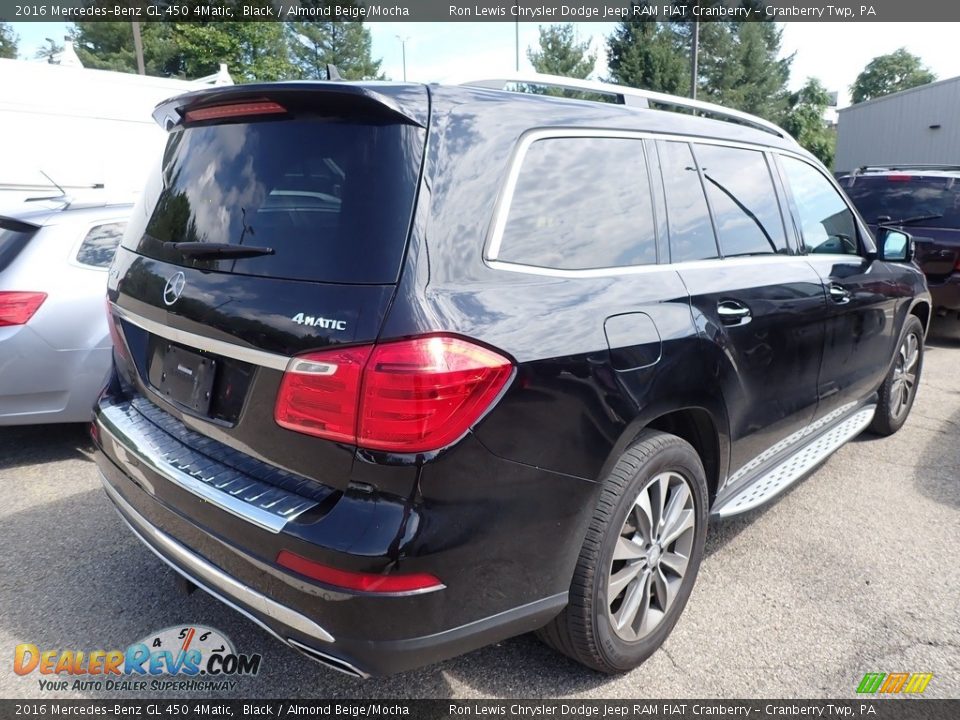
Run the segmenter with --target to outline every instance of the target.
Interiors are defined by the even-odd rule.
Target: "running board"
[[[754,482],[745,487],[712,511],[714,518],[726,518],[755,509],[771,500],[809,472],[847,442],[862,432],[872,421],[876,407],[871,405],[858,411],[848,418],[813,439],[768,471],[759,475]]]

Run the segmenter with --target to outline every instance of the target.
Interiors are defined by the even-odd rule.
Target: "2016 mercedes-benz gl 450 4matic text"
[[[619,87],[540,76],[522,81],[607,95],[612,102],[521,93],[503,79],[453,86],[330,82],[248,85],[195,92],[161,104],[154,116],[170,132],[166,150],[136,208],[109,275],[108,301],[117,370],[99,402],[93,429],[106,492],[132,530],[161,560],[300,651],[334,668],[360,675],[399,672],[528,631],[591,668],[612,673],[633,668],[662,645],[687,603],[702,557],[709,518],[748,512],[774,497],[863,430],[894,433],[910,413],[920,375],[930,299],[907,234],[882,228],[875,239],[825,169],[774,124],[721,107]]]

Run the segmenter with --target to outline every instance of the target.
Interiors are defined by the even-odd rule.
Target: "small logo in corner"
[[[163,295],[164,303],[168,306],[172,306],[180,297],[184,289],[186,282],[184,273],[179,271],[168,279],[164,288]]]

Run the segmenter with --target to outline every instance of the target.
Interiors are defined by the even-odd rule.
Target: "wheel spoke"
[[[693,529],[695,524],[694,517],[694,511],[691,509],[683,509],[674,522],[666,527],[661,542],[664,548],[668,547],[686,532]]]
[[[650,491],[653,496],[651,500],[653,526],[652,527],[653,533],[656,534],[662,529],[668,480],[666,474],[660,474],[649,485]]]
[[[653,574],[653,583],[662,612],[666,612],[672,604],[675,597],[675,590],[672,584],[666,577],[661,569],[657,568]]]
[[[643,563],[638,562],[629,564],[622,568],[615,574],[609,578],[607,591],[608,603],[611,605],[624,589],[645,567]]]
[[[690,494],[685,483],[681,483],[674,487],[664,512],[663,523],[661,534],[664,535],[671,533],[675,525],[679,523],[684,509],[690,496]]]
[[[644,546],[628,538],[620,537],[614,550],[613,560],[638,560],[646,558]]]
[[[688,566],[689,558],[686,556],[676,552],[665,552],[660,561],[660,566],[665,567],[671,570],[679,576],[683,577]]]
[[[639,495],[635,503],[633,511],[635,517],[637,521],[637,526],[638,530],[645,542],[649,543],[653,541],[654,522],[648,489],[644,489]]]
[[[646,572],[642,577],[636,579],[628,588],[622,604],[614,615],[614,621],[617,628],[621,630],[632,625],[640,609],[649,605],[650,573]]]

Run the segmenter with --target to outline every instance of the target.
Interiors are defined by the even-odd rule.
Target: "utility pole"
[[[694,20],[693,27],[692,42],[691,65],[691,87],[690,94],[692,99],[696,99],[698,74],[698,56],[699,34],[699,22]]]
[[[408,40],[410,39],[409,36],[404,36],[396,35],[396,38],[401,42],[402,50],[403,79],[405,83],[407,80],[406,55],[405,47]]]
[[[138,74],[145,75],[145,68],[142,41],[139,22],[132,22],[132,27],[135,50],[136,58],[137,62]]]

